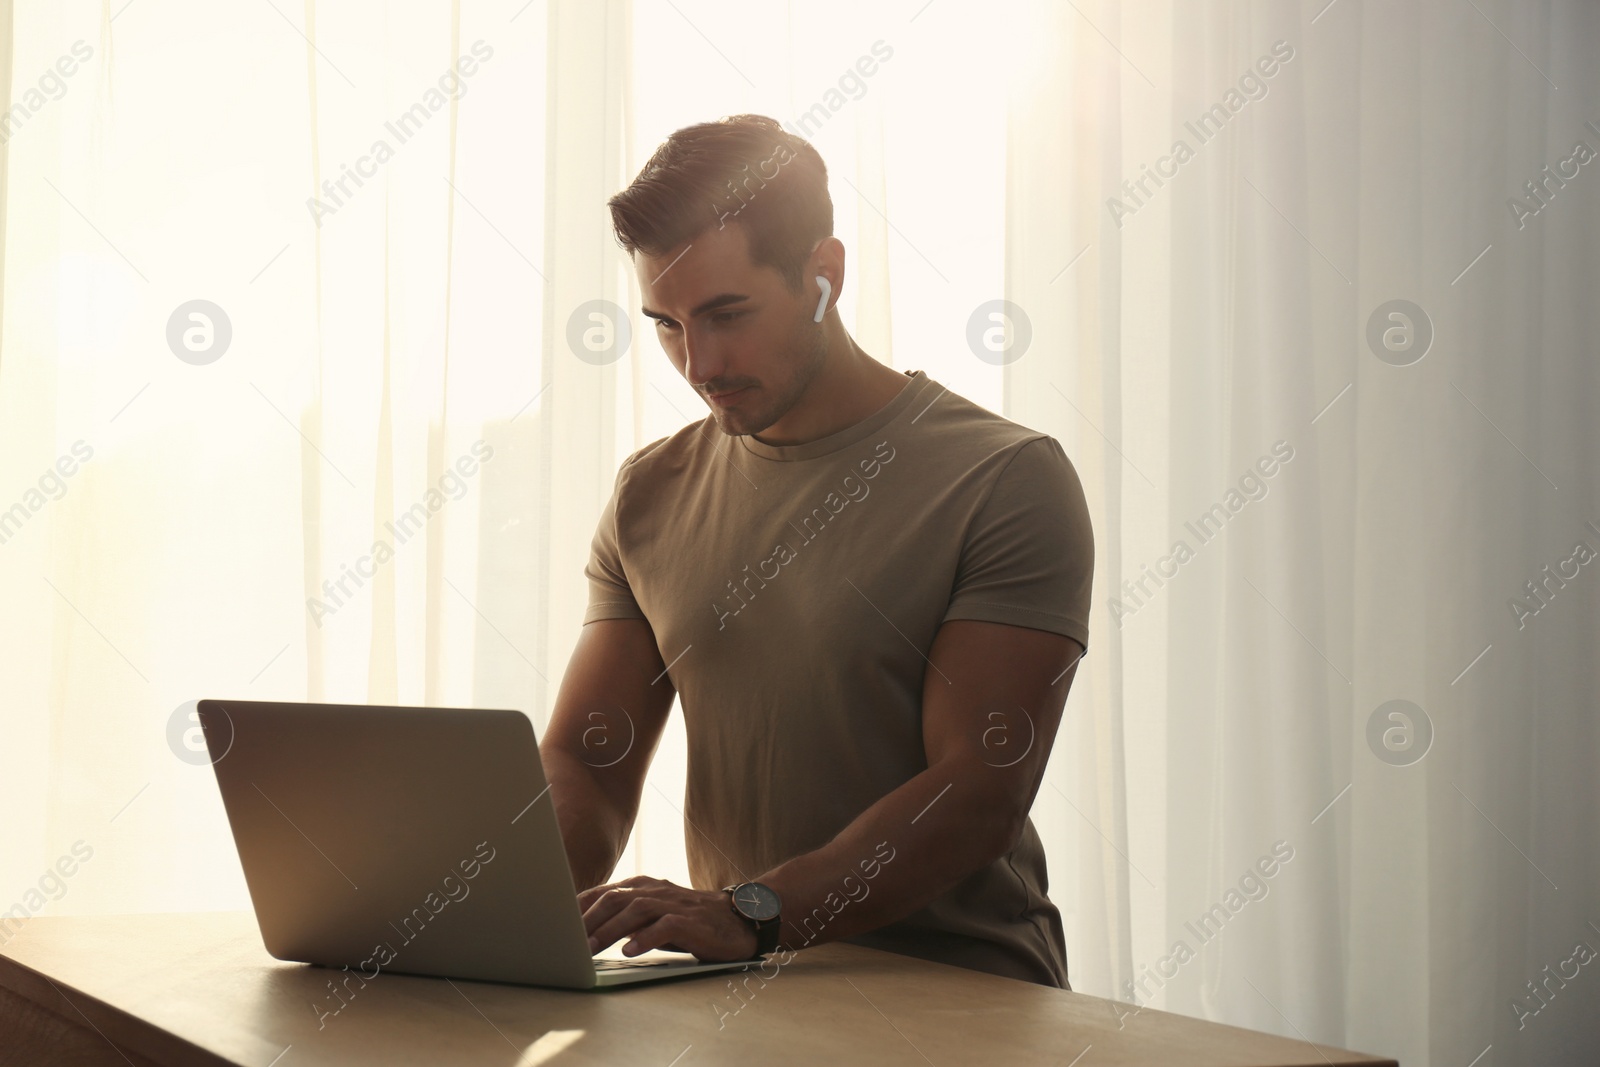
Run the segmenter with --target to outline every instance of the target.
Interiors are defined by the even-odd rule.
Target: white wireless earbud
[[[831,284],[825,276],[818,275],[815,279],[821,291],[821,296],[814,315],[814,322],[822,322],[831,294]]]

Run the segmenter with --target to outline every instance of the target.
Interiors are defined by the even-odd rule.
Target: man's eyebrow
[[[691,310],[690,317],[695,317],[710,311],[732,304],[743,302],[749,299],[748,294],[728,293],[722,293],[699,304]],[[665,319],[669,317],[663,313],[641,306],[642,313],[646,316],[657,319]]]

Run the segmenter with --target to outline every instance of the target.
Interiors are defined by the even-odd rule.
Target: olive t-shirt
[[[683,711],[687,739],[686,848],[694,888],[722,888],[825,845],[869,806],[926,768],[921,709],[926,656],[944,620],[982,620],[1055,632],[1087,646],[1093,555],[1091,523],[1075,469],[1056,440],[990,412],[916,371],[888,405],[854,425],[818,440],[782,447],[724,434],[710,417],[639,449],[624,461],[592,542],[586,623],[611,618],[647,619]],[[1030,818],[1016,847],[914,914],[847,941],[1053,986],[1068,987],[1061,915],[1048,898],[1043,848]]]

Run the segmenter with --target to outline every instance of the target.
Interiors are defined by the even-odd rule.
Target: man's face
[[[827,347],[823,328],[812,320],[819,291],[793,293],[774,269],[750,263],[744,227],[734,223],[719,227],[712,226],[659,257],[636,256],[644,313],[655,320],[658,339],[676,369],[705,400],[722,432],[729,435],[757,434],[772,425],[798,402],[821,369]],[[712,394],[737,392],[719,400]]]

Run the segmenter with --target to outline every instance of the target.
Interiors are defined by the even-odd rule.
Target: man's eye
[[[720,324],[726,323],[741,317],[746,313],[742,311],[725,311],[714,313],[711,317],[711,321]],[[661,328],[670,329],[676,328],[677,323],[667,319],[655,319],[656,325]]]

